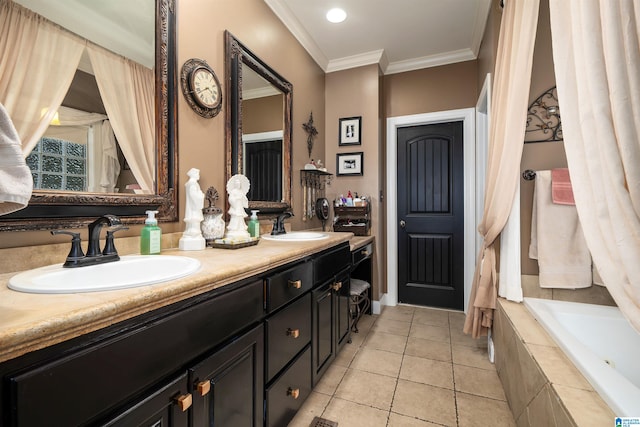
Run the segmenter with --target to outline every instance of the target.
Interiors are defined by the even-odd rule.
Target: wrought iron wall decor
[[[557,91],[555,85],[541,95],[530,105],[528,110],[524,143],[563,141],[563,137],[558,102]]]

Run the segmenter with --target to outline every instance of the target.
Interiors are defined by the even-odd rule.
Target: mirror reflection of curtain
[[[84,145],[88,146],[87,155],[87,192],[114,192],[121,168],[118,158],[116,139],[107,116],[99,113],[91,113],[61,106],[58,111],[60,124],[49,126],[42,137],[49,137]]]
[[[0,0],[0,77],[0,100],[5,106],[14,123],[22,142],[22,149],[25,157],[31,152],[51,122],[71,83],[85,45],[85,41],[34,13],[10,1]],[[47,69],[46,73],[38,71]]]
[[[154,182],[155,160],[154,97],[154,71],[90,43],[87,48],[95,74],[99,91],[119,144],[139,185],[145,193],[152,193],[155,188]]]

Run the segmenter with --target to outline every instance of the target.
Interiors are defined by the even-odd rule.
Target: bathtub
[[[575,365],[617,416],[640,417],[640,335],[633,329],[617,307],[530,298],[524,298],[524,304]]]

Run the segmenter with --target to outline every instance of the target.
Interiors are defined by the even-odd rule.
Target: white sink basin
[[[22,272],[10,278],[8,288],[18,291],[33,293],[56,293],[60,294],[115,290],[155,284],[185,277],[199,270],[201,265],[199,260],[181,256],[157,255],[141,256],[134,255],[130,256],[122,256],[119,261],[99,265],[71,268],[63,268],[61,264],[53,265]]]
[[[329,237],[329,235],[325,233],[317,232],[291,232],[279,235],[275,235],[265,234],[260,237],[265,240],[284,241],[302,241],[321,240]]]

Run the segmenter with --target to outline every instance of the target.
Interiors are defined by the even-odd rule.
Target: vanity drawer
[[[312,282],[313,266],[311,261],[306,261],[286,270],[266,278],[267,303],[266,308],[268,312],[272,312],[288,302],[302,295],[312,287]]]
[[[372,255],[373,251],[372,243],[369,244],[357,249],[352,252],[352,266],[354,267],[358,265],[363,260],[368,258]]]
[[[289,423],[311,392],[311,349],[308,347],[283,374],[280,378],[266,390],[266,397],[267,403],[265,424],[267,427],[274,426],[285,426]]]
[[[314,265],[314,284],[318,285],[325,282],[334,276],[335,274],[351,264],[351,253],[349,245],[345,242],[341,246],[335,247],[320,254],[315,258]]]
[[[270,318],[266,320],[267,346],[267,356],[266,360],[267,370],[267,382],[271,380],[286,364],[310,342],[311,336],[311,294],[308,294],[303,297]]]

